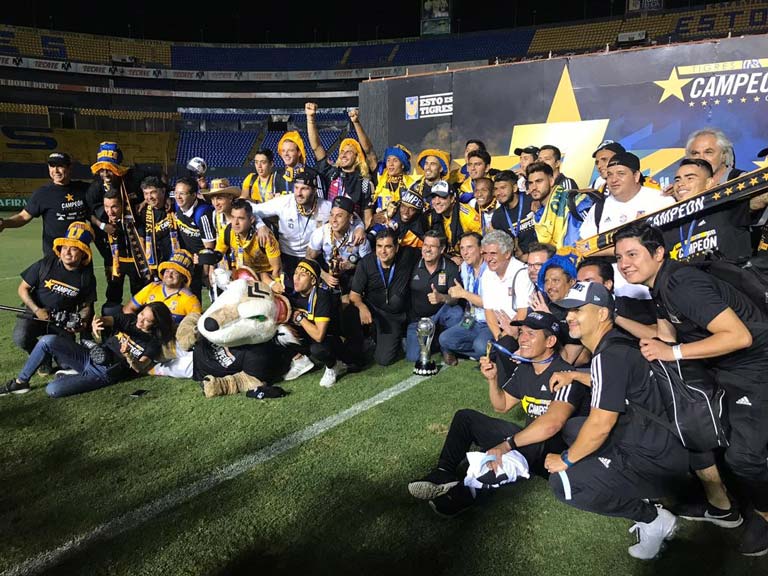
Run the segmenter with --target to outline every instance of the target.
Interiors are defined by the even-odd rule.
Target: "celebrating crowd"
[[[768,555],[768,393],[762,380],[768,369],[768,307],[741,285],[709,272],[701,263],[723,262],[765,287],[768,234],[759,226],[768,193],[715,206],[659,229],[645,223],[642,217],[738,177],[731,141],[718,129],[704,129],[691,133],[672,185],[665,190],[641,172],[639,158],[614,141],[605,141],[593,152],[598,178],[584,189],[561,171],[563,158],[557,145],[536,142],[514,151],[521,163],[513,170],[495,170],[482,140],[467,141],[462,166],[453,170],[449,152],[431,147],[413,154],[402,145],[388,146],[379,160],[355,110],[349,113],[358,138],[343,138],[334,164],[320,142],[314,103],[306,103],[308,143],[296,131],[285,133],[277,148],[286,168],[275,169],[272,150],[258,150],[242,189],[192,173],[169,187],[163,175],[139,175],[123,165],[118,143],[101,143],[90,184],[71,180],[71,160],[64,151],[47,158],[51,183],[36,190],[20,213],[0,221],[0,231],[43,218],[43,257],[22,272],[18,293],[26,309],[13,330],[13,342],[30,355],[21,372],[2,387],[0,394],[28,392],[33,375],[54,376],[46,391],[54,397],[83,393],[147,373],[170,374],[202,381],[212,376],[235,379],[202,385],[207,396],[249,390],[260,398],[273,396],[276,381],[294,379],[320,366],[320,386],[331,387],[348,371],[420,358],[419,319],[430,318],[435,329],[433,348],[448,366],[473,361],[488,384],[490,408],[503,413],[520,404],[526,416],[523,426],[467,408],[456,412],[435,468],[407,487],[414,497],[428,501],[439,514],[452,516],[471,506],[498,485],[532,474],[546,477],[556,498],[582,510],[633,520],[637,542],[628,549],[633,558],[651,559],[674,534],[680,517],[743,530],[739,551],[750,556]],[[186,354],[175,340],[180,323],[200,317],[204,292],[215,302],[229,278],[246,268],[261,287],[290,302],[291,344],[256,350],[252,345],[223,347],[201,342]],[[709,398],[725,435],[720,445],[694,451],[674,429],[674,416],[651,366],[677,366],[681,376]],[[582,259],[576,251],[576,242],[616,228],[612,246]],[[95,280],[91,242],[104,259],[105,283]],[[467,453],[475,445],[485,454],[479,472]],[[97,285],[106,286],[100,315],[96,315]],[[308,144],[317,160],[314,167],[306,166]],[[132,297],[122,301],[126,276]]]

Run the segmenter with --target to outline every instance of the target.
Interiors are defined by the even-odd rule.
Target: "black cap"
[[[303,184],[308,185],[314,188],[318,187],[317,186],[317,181],[318,173],[314,169],[310,168],[305,168],[302,170],[294,173],[293,179],[294,183],[299,182]]]
[[[514,321],[510,322],[510,325],[517,326],[526,326],[536,330],[548,330],[557,336],[560,332],[560,323],[554,315],[546,312],[530,311],[524,320]]]
[[[337,196],[332,203],[332,208],[340,208],[346,211],[351,214],[354,212],[354,203],[351,198],[343,196]]]
[[[70,156],[66,153],[62,152],[54,152],[49,155],[46,163],[50,166],[67,166],[71,165],[71,160]]]
[[[538,157],[540,150],[537,146],[528,146],[524,148],[514,148],[514,154],[518,156],[524,153],[532,155]]]
[[[414,191],[410,190],[406,190],[401,193],[401,203],[412,207],[420,211],[424,209],[424,201],[422,197]]]
[[[608,167],[621,165],[630,168],[634,172],[640,171],[640,159],[635,155],[628,152],[623,152],[615,155],[608,161]]]
[[[768,156],[768,148],[764,148],[756,155],[759,157],[764,157]]]
[[[623,145],[618,142],[611,140],[604,140],[597,148],[592,155],[593,158],[595,158],[597,153],[602,150],[609,150],[617,154],[627,152]]]
[[[432,185],[430,189],[429,196],[439,196],[443,198],[447,198],[453,194],[453,190],[446,180],[439,180]]]

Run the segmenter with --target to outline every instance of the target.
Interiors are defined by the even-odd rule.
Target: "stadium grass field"
[[[454,519],[444,520],[409,495],[405,485],[433,467],[454,411],[466,406],[490,413],[485,382],[471,362],[463,362],[303,443],[193,497],[170,506],[121,532],[115,519],[183,489],[225,467],[323,419],[331,417],[411,377],[411,365],[401,362],[387,368],[376,367],[344,377],[330,390],[319,388],[317,371],[284,386],[292,393],[282,400],[258,401],[239,396],[205,399],[193,381],[153,378],[136,380],[72,398],[53,400],[44,395],[44,380],[36,376],[30,394],[0,397],[0,574],[98,574],[123,575],[150,574],[430,574],[581,575],[764,574],[768,569],[768,559],[746,559],[735,552],[740,531],[680,521],[680,531],[657,561],[641,562],[628,557],[630,522],[580,512],[555,501],[543,479],[532,479],[499,491],[481,505]],[[17,305],[18,272],[40,256],[40,226],[37,220],[25,228],[0,234],[0,303]],[[13,313],[0,315],[0,378],[14,377],[27,356],[12,345]],[[145,397],[131,398],[129,394],[138,387],[150,390]],[[96,255],[97,279],[102,263]]]

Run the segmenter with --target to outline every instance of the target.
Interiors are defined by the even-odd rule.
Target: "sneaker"
[[[57,377],[71,375],[76,375],[80,373],[76,370],[72,369],[61,369],[57,371],[56,370],[55,376]]]
[[[45,362],[38,367],[37,374],[42,377],[47,377],[53,375],[55,372],[51,361]]]
[[[753,512],[746,525],[739,548],[739,552],[743,555],[756,557],[768,554],[768,523],[758,512]]]
[[[328,388],[332,387],[335,385],[337,378],[337,374],[334,368],[328,368],[326,367],[323,375],[319,383],[321,387]]]
[[[643,560],[650,560],[656,557],[659,553],[665,540],[671,539],[674,535],[677,527],[677,517],[659,505],[656,505],[658,514],[656,519],[649,523],[637,522],[629,531],[636,534],[638,542],[627,549],[631,557]]]
[[[288,372],[284,375],[283,380],[288,381],[294,380],[313,369],[314,365],[310,359],[306,355],[302,355],[293,359]]]
[[[5,384],[0,387],[0,396],[11,394],[24,394],[30,391],[30,387],[29,383],[18,382],[15,378],[10,380]]]
[[[680,505],[679,508],[675,511],[678,517],[693,521],[709,522],[721,527],[728,528],[735,528],[739,526],[743,523],[743,519],[737,507],[733,505],[728,509],[720,509],[707,502],[697,502],[693,503]]]
[[[472,507],[475,502],[475,498],[472,489],[462,484],[458,484],[450,489],[443,495],[429,501],[429,504],[433,511],[440,516],[448,518],[452,518]]]
[[[455,354],[451,352],[443,351],[442,354],[443,362],[448,366],[454,366],[458,365],[458,360]]]
[[[460,483],[455,475],[441,469],[436,468],[422,479],[408,484],[408,490],[413,497],[423,500],[433,500],[447,493],[453,487]]]

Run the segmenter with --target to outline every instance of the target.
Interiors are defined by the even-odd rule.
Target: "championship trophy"
[[[420,350],[419,359],[416,363],[412,373],[419,375],[426,376],[438,374],[438,369],[435,362],[431,360],[431,346],[434,335],[435,327],[433,321],[427,317],[419,319],[416,330],[416,335]]]
[[[332,254],[329,263],[329,272],[333,277],[338,278],[342,275],[341,267],[342,259],[339,248],[337,246],[333,246],[332,250]]]

